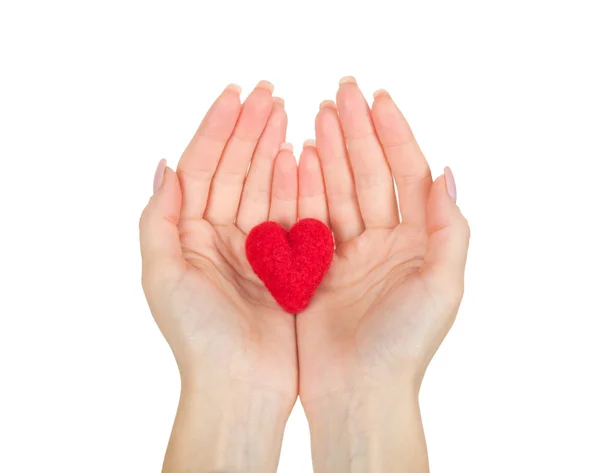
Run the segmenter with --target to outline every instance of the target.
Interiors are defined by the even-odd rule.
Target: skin
[[[182,377],[182,395],[164,465],[164,472],[275,472],[285,422],[299,393],[310,424],[315,472],[428,471],[426,450],[418,406],[418,390],[427,365],[452,324],[462,296],[469,227],[455,203],[455,187],[449,170],[432,183],[429,167],[400,111],[385,91],[378,92],[370,108],[352,77],[342,79],[336,102],[324,101],[316,119],[316,142],[306,142],[298,166],[285,140],[286,117],[280,100],[272,98],[272,86],[262,81],[241,106],[237,87],[229,86],[214,103],[181,158],[177,171],[158,169],[158,187],[140,220],[144,289],[153,315],[175,355]],[[247,264],[244,248],[245,237],[252,227],[269,218],[288,228],[299,218],[317,218],[329,224],[337,244],[332,265],[307,310],[295,316],[281,310]]]
[[[418,392],[425,369],[453,322],[463,293],[463,279],[470,228],[456,205],[451,182],[442,176],[432,183],[429,167],[406,121],[387,92],[378,90],[371,110],[352,77],[341,81],[336,102],[323,102],[316,119],[316,146],[306,146],[300,159],[299,218],[315,217],[329,222],[336,240],[336,249],[331,267],[308,308],[296,317],[300,373],[300,396],[310,424],[315,472],[348,471],[356,472],[379,471],[428,472],[426,449],[418,406]],[[394,182],[398,190],[398,201],[394,191]]]
[[[262,81],[241,106],[238,87],[230,86],[217,98],[181,157],[177,171],[166,168],[160,184],[141,217],[140,228],[143,269],[143,287],[154,318],[173,351],[181,374],[182,390],[180,404],[164,463],[164,472],[219,471],[270,472],[276,470],[284,425],[298,394],[298,368],[294,317],[279,307],[255,275],[246,260],[244,246],[246,233],[258,223],[271,218],[287,227],[296,220],[297,182],[297,164],[290,149],[279,149],[285,140],[287,119],[282,100],[272,98],[272,85]]]

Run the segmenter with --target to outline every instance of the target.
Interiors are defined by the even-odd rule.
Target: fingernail
[[[280,146],[280,150],[287,150],[291,152],[293,152],[293,146],[291,143],[287,142],[282,142]]]
[[[256,88],[260,88],[265,89],[272,93],[274,89],[274,85],[271,82],[263,80],[256,85]]]
[[[320,109],[327,108],[331,108],[335,110],[336,109],[336,105],[334,101],[330,100],[326,100],[320,103]]]
[[[316,141],[313,139],[306,139],[303,144],[303,148],[308,147],[315,147],[316,145]]]
[[[279,97],[273,97],[273,101],[274,105],[278,105],[279,106],[284,107],[285,103],[284,99]]]
[[[446,187],[448,194],[455,203],[457,199],[457,193],[455,181],[452,171],[449,167],[445,167],[444,172]]]
[[[377,98],[381,96],[389,96],[390,94],[384,89],[377,89],[373,94],[374,98]]]
[[[339,84],[340,86],[346,84],[355,84],[357,83],[355,78],[352,76],[346,76],[342,78],[341,78],[339,82]]]
[[[164,178],[166,167],[166,159],[161,159],[158,164],[157,168],[155,172],[153,186],[153,192],[154,194],[161,188]]]
[[[241,88],[239,85],[232,83],[225,88],[225,90],[227,90],[232,91],[237,94],[239,95],[240,94],[242,89]]]

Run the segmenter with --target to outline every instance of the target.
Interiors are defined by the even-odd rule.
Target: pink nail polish
[[[457,199],[457,193],[455,181],[452,171],[449,167],[444,167],[444,173],[447,193],[455,203]]]
[[[153,192],[155,193],[161,188],[163,181],[166,168],[166,159],[161,159],[158,164],[154,177],[153,188]]]

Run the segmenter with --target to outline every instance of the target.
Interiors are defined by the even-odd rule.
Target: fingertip
[[[392,120],[394,124],[397,122],[397,115],[399,115],[399,110],[395,103],[391,97],[387,92],[383,92],[377,91],[374,95],[374,99],[372,103],[372,113],[375,115],[385,115],[381,118],[384,120]],[[388,124],[386,128],[389,128],[392,124]]]
[[[332,100],[325,100],[321,102],[319,108],[321,109],[320,110],[328,108],[331,109],[336,110],[337,108],[336,103]]]
[[[298,169],[295,157],[290,149],[285,148],[280,150],[276,158],[275,167],[273,173],[273,177],[271,197],[271,203],[269,211],[269,219],[280,223],[284,228],[288,228],[295,222],[297,213],[298,181]]]
[[[172,168],[167,165],[166,164],[164,172],[165,174],[165,182],[167,179],[167,175],[169,178],[169,180],[172,180],[174,178],[176,178],[176,173]]]
[[[445,171],[436,178],[432,184],[427,205],[427,226],[430,233],[442,227],[450,225],[461,224],[457,219],[464,219],[462,213],[449,193],[448,188],[449,182]]]
[[[274,85],[270,82],[265,80],[260,80],[256,86],[256,89],[262,89],[266,90],[270,93],[272,93],[274,90]]]
[[[212,108],[218,107],[220,113],[227,114],[234,114],[239,115],[241,108],[241,87],[236,84],[229,84],[215,101]]]
[[[293,145],[289,142],[282,142],[280,146],[280,151],[288,151],[292,153],[293,153]]]
[[[273,105],[276,106],[283,108],[284,108],[285,104],[285,102],[283,98],[279,97],[273,97]]]
[[[297,162],[293,152],[293,145],[288,142],[282,142],[280,148],[275,159],[275,165],[278,170],[285,171],[289,171],[297,168]]]
[[[436,200],[450,203],[454,204],[456,202],[455,199],[451,193],[452,191],[456,196],[456,191],[451,188],[455,186],[452,174],[449,168],[445,167],[443,172],[434,180],[431,188],[430,199],[433,198]]]
[[[178,207],[181,201],[181,191],[180,186],[179,179],[176,172],[168,166],[166,166],[164,172],[164,178],[162,186],[159,192],[162,198],[167,197],[171,201]]]
[[[219,116],[232,115],[238,116],[241,108],[241,87],[236,84],[229,84],[224,90],[221,95],[217,98],[213,104],[212,109],[218,111]]]
[[[319,169],[320,165],[318,156],[317,151],[314,144],[314,140],[306,140],[312,142],[312,144],[305,145],[299,159],[299,163],[298,167],[308,169],[306,170],[313,171]]]
[[[388,90],[382,89],[377,89],[373,94],[374,99],[376,99],[382,97],[388,97],[390,96],[389,92],[386,91]]]
[[[273,104],[270,115],[268,121],[267,127],[272,128],[274,127],[280,129],[282,133],[280,140],[284,140],[287,127],[287,113],[283,105],[277,101],[273,99]],[[259,141],[259,142],[263,142],[265,135],[264,131]]]
[[[154,176],[153,185],[153,194],[155,194],[161,189],[164,178],[166,165],[167,160],[163,158],[159,162],[156,169]]]
[[[447,197],[445,177],[445,173],[442,173],[433,181],[431,189],[430,198],[434,198],[438,199],[441,197]]]
[[[323,129],[336,129],[341,127],[338,114],[337,108],[333,106],[326,105],[321,107],[318,112],[315,119],[315,130],[318,135],[323,132]],[[335,105],[334,101],[327,101],[330,102]]]
[[[299,218],[314,218],[323,222],[329,225],[328,208],[325,193],[324,180],[317,151],[314,146],[305,146],[301,154],[298,169],[298,214]]]
[[[180,216],[182,196],[178,177],[175,171],[166,165],[163,171],[163,179],[160,187],[152,196],[142,215],[140,226],[144,222],[145,227],[154,225],[162,220],[165,220],[175,225],[179,222]],[[160,160],[162,162],[167,160]]]
[[[358,113],[364,114],[369,108],[369,105],[366,100],[363,93],[355,81],[348,80],[344,82],[340,82],[340,86],[337,91],[336,98],[336,102],[337,110],[341,118],[346,117],[347,119],[351,115]]]
[[[224,92],[230,92],[239,96],[240,95],[242,90],[241,86],[238,85],[234,83],[230,83],[232,84],[228,84],[225,89]]]
[[[446,190],[450,198],[456,203],[457,198],[457,194],[456,185],[455,181],[454,176],[450,168],[447,165],[444,169],[444,174]]]
[[[320,195],[324,193],[324,188],[322,171],[317,151],[315,147],[305,147],[300,155],[298,167],[299,183],[299,194],[306,196]]]
[[[353,76],[344,76],[339,80],[339,84],[340,88],[341,86],[350,84],[353,85],[357,85],[357,82],[355,77]]]
[[[283,172],[287,173],[296,169],[297,167],[297,163],[292,150],[291,144],[287,143],[282,143],[282,147],[279,152],[276,159],[276,166]],[[284,145],[288,145],[284,147]]]
[[[373,94],[373,99],[371,107],[374,114],[383,111],[387,113],[399,114],[399,109],[395,103],[395,102],[387,90],[383,89],[377,89]]]

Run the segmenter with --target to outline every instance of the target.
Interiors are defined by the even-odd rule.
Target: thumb
[[[462,296],[464,284],[464,273],[470,234],[470,229],[467,221],[456,204],[456,188],[453,175],[449,168],[444,168],[444,174],[438,177],[433,184],[430,193],[427,206],[427,225],[428,241],[422,274],[435,289],[446,292],[451,289],[458,291],[458,297]]]
[[[142,279],[144,287],[149,283],[152,287],[154,282],[179,279],[185,268],[179,236],[178,226],[181,204],[181,191],[177,176],[173,170],[166,166],[166,160],[161,160],[157,168],[154,183],[154,193],[141,216],[139,225],[140,229],[140,242],[142,258]]]

